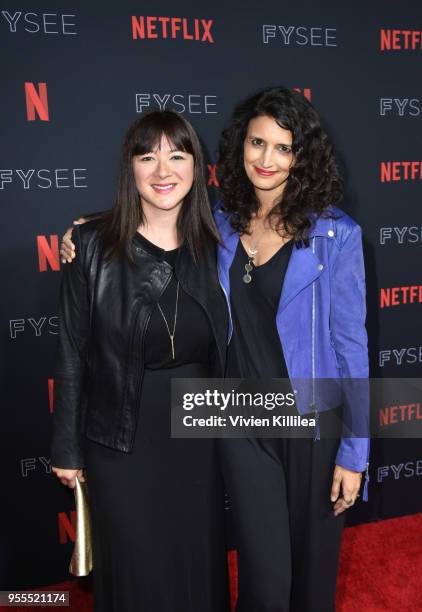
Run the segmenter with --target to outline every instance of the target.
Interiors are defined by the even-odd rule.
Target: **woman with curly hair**
[[[366,379],[368,375],[367,338],[365,328],[365,285],[360,226],[335,206],[342,196],[342,184],[330,143],[315,109],[302,95],[282,87],[264,89],[238,105],[220,141],[218,173],[222,197],[221,207],[215,214],[223,245],[218,246],[218,272],[230,308],[233,334],[228,349],[227,375],[244,379],[283,379],[311,381],[295,391],[297,411],[315,417],[315,438],[300,438],[222,440],[220,444],[226,486],[232,506],[238,547],[239,585],[237,612],[329,612],[335,610],[335,587],[344,511],[356,502],[361,483],[361,472],[367,469],[369,440],[365,437],[322,438],[329,407],[315,393],[315,380],[330,378]],[[365,401],[348,409],[362,414],[353,416],[366,423]]]

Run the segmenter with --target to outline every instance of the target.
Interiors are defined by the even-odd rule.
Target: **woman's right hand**
[[[76,477],[80,482],[84,482],[85,480],[82,469],[64,469],[60,468],[52,467],[52,470],[56,475],[59,479],[61,483],[73,489],[76,485]]]
[[[62,263],[71,263],[75,256],[75,246],[71,239],[72,235],[73,227],[69,227],[63,237],[60,248],[60,254]],[[88,220],[82,217],[73,222],[73,225],[77,225],[85,223]]]

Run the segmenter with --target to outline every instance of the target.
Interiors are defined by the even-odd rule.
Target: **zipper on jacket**
[[[139,356],[139,372],[136,384],[135,399],[136,397],[136,409],[135,424],[130,442],[130,447],[132,450],[137,430],[140,405],[140,399],[145,368],[145,364],[144,360],[145,354],[145,337],[149,322],[155,305],[159,301],[170,282],[173,274],[170,274],[165,283],[156,301],[150,309],[143,326],[140,330],[137,330],[137,324],[142,306],[139,309],[135,318],[135,329],[134,338],[131,349],[131,355],[132,355],[137,345],[141,344]]]
[[[217,274],[220,286],[224,294],[226,301],[228,310],[230,325],[230,333],[228,339],[227,344],[229,344],[231,340],[233,332],[233,323],[232,318],[230,301],[227,294],[225,289],[221,281],[220,274],[220,272],[217,264]]]
[[[320,440],[319,412],[316,403],[315,380],[315,320],[316,298],[316,294],[315,281],[313,281],[312,286],[312,321],[311,325],[312,329],[312,343],[311,350],[312,372],[312,401],[311,406],[314,413],[315,418],[316,422],[315,429],[315,435],[314,440]],[[315,237],[313,237],[312,242],[312,253],[315,254]]]

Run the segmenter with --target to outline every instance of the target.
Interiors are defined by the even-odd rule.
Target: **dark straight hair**
[[[163,135],[175,150],[183,151],[192,155],[194,159],[194,177],[192,187],[184,199],[177,221],[178,238],[187,245],[196,263],[205,245],[211,243],[219,242],[219,236],[213,217],[207,191],[205,175],[205,166],[201,146],[197,135],[191,124],[178,113],[168,110],[163,111],[155,110],[146,113],[132,123],[127,132],[123,144],[116,200],[113,209],[104,215],[101,233],[107,253],[111,257],[124,253],[132,260],[131,242],[144,218],[140,195],[136,186],[132,164],[133,157],[155,151],[160,145]]]

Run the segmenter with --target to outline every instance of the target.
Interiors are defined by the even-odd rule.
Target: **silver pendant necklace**
[[[258,239],[249,247],[246,248],[248,255],[248,262],[244,265],[245,273],[243,276],[243,282],[248,284],[252,281],[252,277],[251,272],[254,266],[254,259],[258,252],[258,245],[262,237],[265,232],[265,228],[259,235]]]
[[[176,328],[177,320],[178,309],[179,287],[179,280],[177,283],[176,293],[175,314],[174,319],[173,328],[172,332],[171,332],[166,318],[159,303],[157,302],[158,308],[164,320],[170,339],[171,345],[172,359],[175,360],[175,345],[174,340]]]
[[[245,265],[244,267],[245,271],[243,278],[244,283],[248,284],[252,281],[252,277],[250,273],[253,269],[253,264],[254,258],[257,253],[257,249],[252,250],[248,248],[247,249],[248,253],[249,253],[248,257],[248,261]]]

